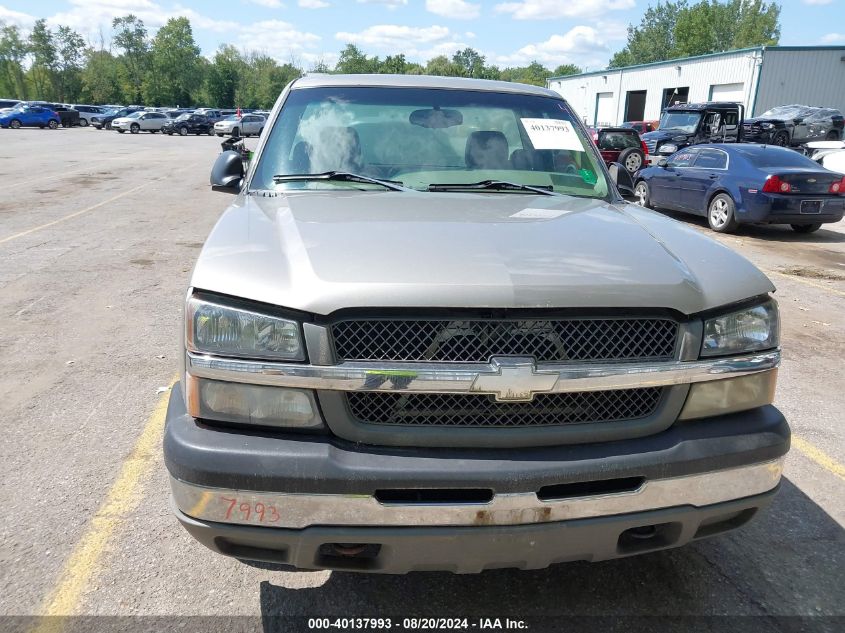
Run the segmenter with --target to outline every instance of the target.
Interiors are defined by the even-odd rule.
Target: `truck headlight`
[[[247,358],[302,361],[305,357],[300,328],[298,322],[245,308],[192,296],[187,302],[186,325],[186,346],[189,351]]]
[[[704,324],[704,336],[701,353],[702,357],[751,352],[776,348],[779,342],[779,322],[777,304],[771,299],[761,304],[706,320]]]
[[[775,126],[771,123],[764,122],[759,124],[762,129],[770,129],[774,127]]]
[[[659,149],[660,153],[668,154],[672,154],[679,150],[676,144],[665,144],[661,145]]]

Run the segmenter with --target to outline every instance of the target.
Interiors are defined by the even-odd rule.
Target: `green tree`
[[[309,71],[309,72],[313,73],[317,73],[326,74],[331,73],[331,70],[327,63],[322,59],[320,59],[313,64]]]
[[[28,75],[38,99],[53,101],[57,98],[57,85],[56,68],[58,64],[57,51],[52,32],[47,27],[45,19],[39,19],[34,24],[33,28],[28,37],[28,47],[31,57],[31,63]]]
[[[79,33],[66,26],[59,26],[55,34],[56,49],[58,54],[57,61],[57,67],[59,98],[62,102],[77,101],[81,90],[81,72],[86,50],[85,42]]]
[[[122,99],[130,103],[136,103],[142,101],[142,84],[149,67],[150,46],[147,37],[147,31],[142,20],[131,14],[122,17],[114,18],[112,22],[112,27],[115,31],[113,43],[122,53],[119,59],[121,69],[119,73],[121,88],[124,95]]]
[[[487,70],[485,66],[485,57],[470,47],[453,53],[452,63],[459,71],[460,76],[475,78],[487,78]]]
[[[408,74],[409,66],[404,54],[397,54],[399,55],[385,57],[379,68],[378,72],[386,74]]]
[[[123,94],[120,85],[120,63],[109,51],[90,49],[86,52],[86,60],[81,73],[81,92],[80,101],[89,102],[97,104],[112,103],[118,103],[122,101]]]
[[[203,84],[202,69],[200,62],[200,49],[195,42],[189,20],[185,17],[169,18],[165,25],[160,28],[152,42],[150,54],[151,63],[142,86],[145,103],[152,105],[189,105],[193,102],[195,94]]]
[[[18,27],[14,25],[5,25],[0,20],[0,94],[8,95],[15,98],[28,99],[28,93],[24,69],[24,65],[28,50],[26,42],[22,39]]]
[[[780,26],[779,22],[781,7],[774,2],[766,3],[759,0],[734,0],[735,4],[741,4],[737,26],[732,45],[735,49],[754,46],[773,46],[778,44],[780,35]]]
[[[238,49],[231,45],[221,45],[216,54],[206,76],[205,89],[209,105],[216,107],[231,107],[235,105],[235,96],[246,69],[246,62]]]
[[[610,68],[659,61],[671,58],[675,48],[674,31],[678,16],[682,10],[686,8],[686,0],[680,0],[676,2],[658,2],[656,6],[650,6],[645,12],[639,26],[628,25],[627,45],[623,50],[615,54],[609,64]]]
[[[380,61],[377,56],[370,58],[356,45],[351,43],[346,45],[340,53],[334,69],[336,73],[349,74],[378,73],[380,68]]]
[[[461,69],[444,55],[440,55],[430,59],[427,61],[424,74],[440,76],[461,76]]]
[[[502,80],[541,86],[546,86],[546,80],[553,74],[550,70],[536,61],[532,61],[528,66],[522,67],[507,68],[502,71],[501,76]]]
[[[559,77],[570,75],[579,74],[583,72],[581,68],[573,64],[565,64],[557,66],[552,72],[552,76]]]
[[[778,43],[780,32],[779,23],[780,7],[777,3],[758,0],[700,0],[693,6],[685,0],[660,2],[646,11],[639,26],[629,25],[627,46],[614,55],[610,62],[610,68],[667,60],[674,58],[712,53],[753,46],[772,45]]]
[[[245,56],[245,69],[240,80],[233,105],[255,108],[271,108],[287,83],[302,75],[302,70],[290,63],[280,65],[271,57],[265,54],[251,52]]]

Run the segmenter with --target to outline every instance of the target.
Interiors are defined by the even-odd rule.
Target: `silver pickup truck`
[[[608,169],[568,104],[553,91],[518,84],[434,77],[338,75],[299,78],[281,93],[246,173],[239,152],[221,153],[211,174],[213,188],[236,194],[206,241],[193,272],[185,306],[182,381],[170,399],[164,444],[176,515],[192,536],[217,553],[298,568],[400,573],[419,569],[465,573],[500,567],[537,568],[572,560],[603,560],[669,548],[741,527],[767,506],[778,488],[790,434],[785,418],[772,404],[779,361],[778,314],[771,282],[747,260],[688,226],[623,201],[624,169]]]

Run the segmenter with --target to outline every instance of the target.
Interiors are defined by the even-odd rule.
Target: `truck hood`
[[[792,119],[787,119],[768,117],[753,117],[751,118],[747,118],[743,120],[743,124],[752,125],[762,123],[771,123],[776,126],[780,127],[784,127],[785,123],[793,123]]]
[[[689,314],[774,291],[772,283],[746,259],[683,224],[637,206],[567,196],[402,192],[311,192],[239,196],[219,220],[203,247],[192,277],[191,287],[323,315],[348,307],[561,308],[600,307],[665,307]]]
[[[672,131],[672,132],[660,130],[656,130],[654,131],[645,133],[640,135],[642,139],[647,142],[650,140],[659,141],[668,140],[676,136],[681,136],[688,137],[693,135],[691,134],[679,131]]]

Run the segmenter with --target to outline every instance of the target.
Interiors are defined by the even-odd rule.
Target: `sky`
[[[132,13],[144,20],[151,34],[171,16],[188,16],[203,54],[210,58],[220,44],[227,43],[272,55],[281,62],[293,61],[306,69],[321,61],[333,66],[339,51],[348,43],[355,43],[371,56],[404,53],[409,61],[423,61],[440,54],[450,55],[457,50],[470,46],[500,67],[524,65],[535,59],[552,69],[561,64],[573,63],[586,70],[604,68],[614,52],[624,47],[628,23],[638,24],[646,8],[655,0],[177,0],[0,0],[0,20],[27,28],[35,19],[46,18],[51,25],[65,24],[74,28],[96,46],[103,39],[108,47],[111,18]],[[845,0],[781,0],[781,45],[845,44]]]

